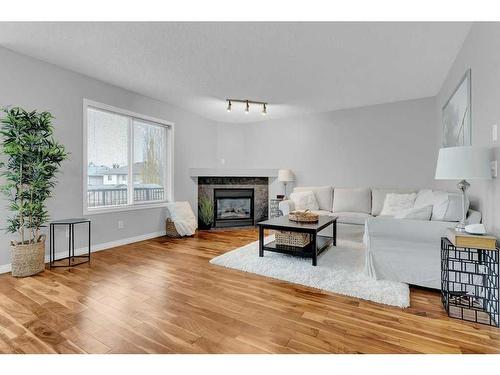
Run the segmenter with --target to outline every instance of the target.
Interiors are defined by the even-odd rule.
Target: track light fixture
[[[262,105],[262,115],[266,115],[267,113],[267,104],[269,103],[264,102],[256,101],[245,99],[226,99],[227,105],[227,112],[231,112],[233,102],[241,103],[245,104],[245,114],[248,114],[250,109],[250,104],[254,105],[254,104],[258,105]]]

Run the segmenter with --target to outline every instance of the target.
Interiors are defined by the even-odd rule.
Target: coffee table
[[[336,246],[337,228],[337,217],[333,216],[319,216],[318,222],[314,223],[299,223],[289,220],[287,215],[257,223],[259,230],[259,256],[264,257],[264,251],[269,251],[299,256],[312,258],[312,265],[316,267],[318,255],[330,247],[330,245]],[[304,247],[300,247],[281,245],[277,245],[274,241],[264,245],[264,229],[270,229],[284,231],[307,233],[311,235],[311,242]],[[318,235],[318,232],[326,228],[332,224],[332,237],[328,236]]]

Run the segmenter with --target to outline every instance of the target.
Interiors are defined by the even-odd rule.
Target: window
[[[86,147],[84,152],[85,194],[85,213],[92,213],[159,206],[170,200],[172,196],[172,142],[173,124],[98,103],[84,100]]]

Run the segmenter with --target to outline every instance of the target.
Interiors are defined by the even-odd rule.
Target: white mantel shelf
[[[191,177],[278,177],[278,169],[241,169],[219,168],[190,168],[189,171]]]

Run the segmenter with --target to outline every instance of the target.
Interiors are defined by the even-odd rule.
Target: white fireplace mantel
[[[190,168],[189,171],[191,177],[265,177],[276,178],[278,175],[278,169],[243,169],[221,168]]]

